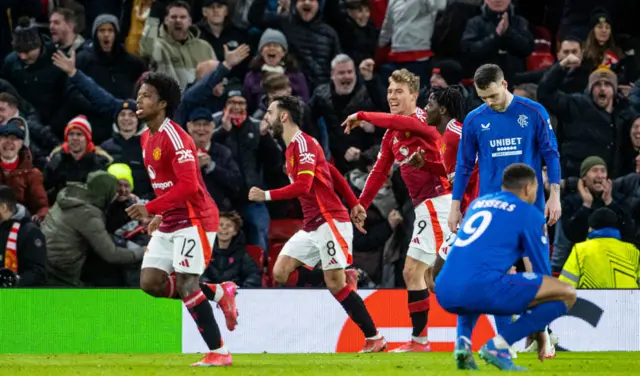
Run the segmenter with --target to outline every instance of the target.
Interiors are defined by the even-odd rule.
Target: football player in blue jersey
[[[470,206],[435,283],[435,292],[440,305],[449,312],[459,315],[456,357],[462,368],[474,368],[469,338],[479,314],[508,315],[521,315],[516,321],[508,325],[480,349],[480,357],[502,370],[523,370],[514,364],[509,349],[511,345],[533,333],[538,341],[539,359],[544,359],[547,338],[542,334],[548,324],[568,311],[576,301],[576,292],[574,287],[551,276],[548,254],[548,239],[544,214],[534,205],[539,188],[535,170],[525,164],[517,163],[505,168],[502,179],[501,191],[483,196],[474,201]],[[521,258],[529,259],[533,272],[509,274],[511,267]]]

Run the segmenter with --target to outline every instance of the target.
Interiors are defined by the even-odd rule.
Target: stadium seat
[[[263,249],[259,246],[255,245],[246,245],[246,251],[261,269],[264,267],[264,253]]]
[[[272,244],[268,252],[266,275],[267,277],[266,282],[267,286],[264,287],[270,287],[275,286],[275,281],[273,278],[273,269],[277,258],[279,254],[284,246],[284,242],[279,242],[281,243]]]
[[[533,52],[527,59],[527,70],[532,71],[547,68],[553,65],[555,61],[555,57],[551,53],[545,52]]]
[[[282,242],[289,240],[298,230],[302,229],[303,225],[303,221],[300,219],[283,219],[281,220],[272,220],[270,225],[269,234],[269,240],[270,244]],[[268,253],[271,255],[271,252]]]

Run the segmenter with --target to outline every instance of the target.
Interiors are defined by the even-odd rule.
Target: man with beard
[[[76,33],[76,16],[71,9],[59,8],[51,12],[49,27],[51,38],[57,49],[67,53],[71,50],[80,51],[85,43],[85,39],[80,35]]]
[[[192,23],[190,13],[191,9],[188,3],[179,0],[171,3],[165,8],[163,1],[157,1],[152,4],[151,10],[146,22],[140,42],[140,56],[150,60],[156,71],[167,74],[175,79],[183,90],[195,80],[195,72],[197,64],[203,61],[216,59],[216,56],[210,44],[199,38],[200,32]],[[160,20],[166,12],[164,23],[160,26]]]
[[[340,126],[341,122],[349,115],[358,111],[371,111],[388,106],[384,102],[384,89],[378,80],[373,74],[373,62],[370,58],[362,62],[359,69],[363,80],[358,78],[355,65],[352,59],[344,54],[339,54],[331,61],[331,81],[316,88],[309,104],[314,122],[317,123],[319,119],[323,119],[328,133],[328,145],[331,156],[336,166],[341,173],[345,173],[356,167],[361,152],[380,142],[383,132],[370,124],[364,123],[350,134],[345,134]]]
[[[618,133],[624,128],[624,123],[629,120],[629,105],[626,100],[617,96],[618,82],[616,74],[606,67],[600,67],[590,74],[587,93],[568,94],[561,90],[567,74],[581,64],[581,59],[574,54],[570,54],[550,69],[539,84],[538,89],[538,101],[559,119],[562,125],[559,136],[563,179],[580,176],[580,165],[584,159],[592,155],[598,156],[603,159],[611,171],[617,171],[614,162],[621,137]]]
[[[93,23],[90,47],[77,54],[77,68],[90,77],[101,87],[116,98],[120,99],[131,98],[136,82],[146,69],[144,62],[139,58],[126,52],[122,44],[118,19],[114,15],[104,14],[97,17]],[[106,117],[98,108],[87,116],[94,128],[94,139],[98,144],[110,137],[113,120],[113,111]]]
[[[299,198],[304,214],[304,228],[296,233],[285,245],[277,258],[273,271],[275,280],[282,285],[286,284],[290,278],[295,278],[300,286],[305,284],[304,278],[314,273],[302,267],[304,265],[313,268],[320,262],[324,273],[324,279],[328,289],[363,333],[366,339],[362,353],[383,352],[386,348],[387,342],[377,329],[362,299],[355,291],[357,284],[356,270],[345,273],[345,268],[352,263],[352,250],[353,228],[349,219],[349,214],[334,190],[338,191],[348,203],[350,208],[354,209],[360,205],[343,176],[332,166],[326,160],[319,144],[316,140],[300,131],[299,125],[302,119],[302,108],[299,98],[291,96],[277,96],[270,105],[265,116],[265,120],[276,136],[282,138],[287,146],[286,155],[286,170],[292,183],[286,187],[267,191],[253,186],[249,192],[249,199],[258,202]],[[362,214],[355,222],[359,230],[363,231],[361,227],[366,215],[360,206]]]

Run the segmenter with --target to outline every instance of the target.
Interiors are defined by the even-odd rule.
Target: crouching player
[[[546,326],[557,318],[565,314],[575,303],[576,293],[574,286],[551,277],[548,259],[548,239],[543,213],[534,206],[538,184],[535,171],[527,165],[517,163],[506,168],[503,175],[501,192],[490,194],[479,198],[471,204],[442,269],[436,279],[435,292],[440,305],[447,311],[468,319],[458,325],[458,338],[456,346],[456,356],[459,362],[470,367],[473,361],[470,344],[461,337],[469,338],[474,324],[480,314],[507,315],[521,314],[519,318],[481,348],[479,357],[502,370],[521,370],[525,369],[514,365],[509,349],[515,342],[534,333],[538,344],[540,361],[544,359],[547,339],[543,334]],[[511,266],[524,256],[530,260],[534,272],[509,274]]]
[[[359,205],[357,199],[340,173],[326,161],[321,148],[316,140],[299,130],[299,125],[302,120],[303,110],[298,98],[290,96],[279,96],[271,103],[264,118],[276,137],[282,137],[287,145],[286,154],[286,169],[292,183],[286,187],[269,191],[264,191],[256,187],[250,188],[249,197],[251,201],[266,201],[299,198],[304,216],[304,229],[298,232],[286,243],[275,264],[273,273],[277,283],[286,284],[290,277],[295,274],[297,279],[304,278],[304,274],[296,273],[303,264],[312,267],[321,262],[326,286],[352,319],[359,327],[365,336],[366,342],[361,352],[382,352],[387,348],[387,342],[379,333],[361,297],[354,291],[357,285],[357,278],[348,278],[345,268],[351,264],[351,245],[353,237],[353,229],[348,212],[334,191],[334,187],[347,201],[352,209]],[[360,229],[365,218],[360,216],[355,225]]]

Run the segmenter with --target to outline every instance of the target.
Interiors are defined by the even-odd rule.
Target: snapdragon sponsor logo
[[[164,182],[152,183],[152,188],[154,189],[158,189],[165,190],[173,186],[173,183],[170,181],[166,181],[168,182]]]

